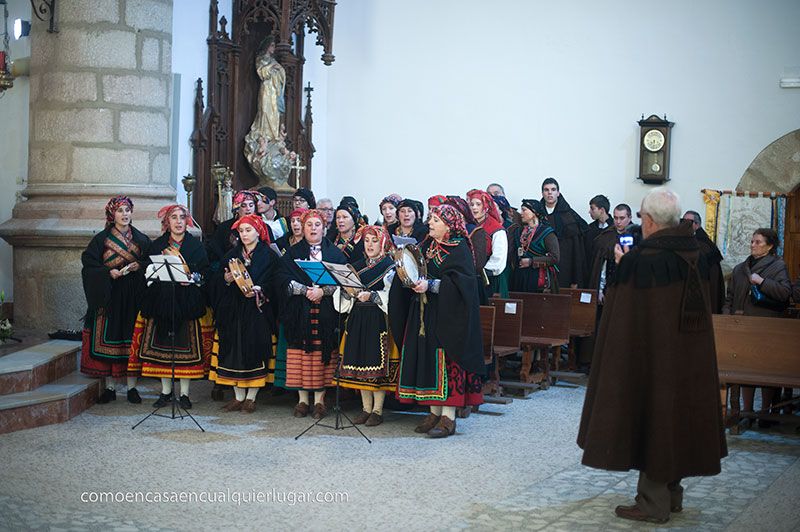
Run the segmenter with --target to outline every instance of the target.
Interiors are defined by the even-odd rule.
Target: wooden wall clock
[[[652,115],[645,119],[638,121],[640,128],[639,161],[639,179],[648,184],[662,185],[669,180],[670,134],[674,123],[667,121],[666,116],[662,119],[656,115]]]

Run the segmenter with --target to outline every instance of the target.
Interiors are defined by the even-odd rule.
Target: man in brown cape
[[[582,464],[592,467],[616,471],[639,470],[638,492],[633,506],[617,506],[616,513],[621,518],[662,523],[667,521],[671,512],[681,512],[683,487],[679,484],[683,477],[717,475],[720,471],[720,461],[727,453],[721,408],[708,287],[708,268],[701,254],[690,223],[681,224],[677,195],[662,187],[649,193],[641,203],[643,239],[633,250],[617,248],[618,265],[614,283],[608,291],[589,380],[577,443],[584,450]]]

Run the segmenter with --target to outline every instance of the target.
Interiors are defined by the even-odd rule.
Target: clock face
[[[656,129],[653,129],[646,132],[643,139],[643,146],[648,150],[652,152],[657,152],[664,146],[665,142],[665,138],[662,132]]]

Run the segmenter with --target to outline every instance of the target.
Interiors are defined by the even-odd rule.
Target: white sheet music
[[[154,255],[150,257],[152,264],[148,265],[145,274],[148,281],[158,280],[168,282],[174,281],[181,283],[193,283],[193,281],[185,272],[180,257],[173,255]]]

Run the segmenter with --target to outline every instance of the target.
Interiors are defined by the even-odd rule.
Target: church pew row
[[[796,416],[783,416],[764,411],[752,413],[729,412],[727,408],[731,385],[764,386],[794,388],[800,388],[800,321],[792,319],[759,317],[738,315],[713,315],[714,332],[723,414],[734,435],[740,433],[747,417],[799,423],[800,419]]]
[[[522,326],[521,346],[523,350],[522,365],[520,371],[520,381],[524,383],[537,383],[544,389],[550,388],[550,370],[549,353],[551,348],[557,348],[569,342],[569,336],[572,307],[572,297],[568,294],[534,293],[510,292],[509,296],[523,301],[525,311]],[[539,364],[537,373],[532,373],[535,352],[539,353]],[[554,359],[555,370],[559,371],[560,357],[557,353]]]
[[[597,320],[598,290],[594,289],[573,288],[562,288],[559,293],[568,294],[572,297],[571,306],[568,359],[567,372],[555,371],[554,377],[571,380],[585,380],[585,375],[581,373],[575,373],[577,366],[577,356],[576,351],[579,338],[587,338],[595,335]],[[557,347],[555,357],[561,356]]]

